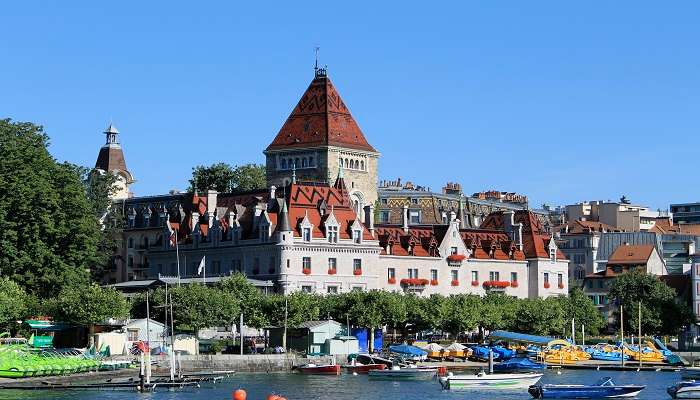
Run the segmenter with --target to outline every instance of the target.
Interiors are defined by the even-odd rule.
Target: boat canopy
[[[31,328],[31,329],[35,329],[41,331],[59,331],[67,329],[71,327],[71,325],[67,323],[63,322],[56,322],[45,320],[26,320],[23,322]]]
[[[533,343],[543,345],[545,345],[554,340],[554,338],[542,336],[532,335],[519,333],[500,330],[497,330],[490,333],[489,337],[493,339],[497,339],[506,340],[517,342]]]
[[[423,356],[427,355],[427,352],[417,347],[403,344],[399,345],[395,345],[389,346],[389,351],[396,353],[409,355],[414,356]]]

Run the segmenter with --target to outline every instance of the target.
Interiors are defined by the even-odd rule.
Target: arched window
[[[282,159],[281,162],[281,169],[285,169],[287,168],[287,164],[285,159]]]
[[[354,168],[357,169],[359,169],[359,161],[357,160],[355,160],[354,164]]]
[[[294,163],[294,167],[296,168],[300,166],[299,162],[299,158],[295,158]]]
[[[363,170],[365,169],[364,161],[361,161],[360,164],[360,169]]]
[[[346,168],[351,168],[352,166],[347,158],[345,160],[345,164]]]
[[[345,166],[343,164],[343,160],[341,157],[339,160],[339,166],[341,167]]]
[[[307,160],[304,156],[304,158],[302,158],[301,162],[302,162],[301,166],[303,167],[301,168],[306,168],[307,166]]]
[[[314,165],[314,159],[313,157],[309,157],[309,161],[308,163],[309,167],[313,167]]]

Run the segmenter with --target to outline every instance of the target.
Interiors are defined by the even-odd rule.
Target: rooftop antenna
[[[315,75],[317,74],[319,67],[318,69],[319,54],[320,50],[320,46],[316,46],[314,50],[315,52],[315,68],[314,66]]]

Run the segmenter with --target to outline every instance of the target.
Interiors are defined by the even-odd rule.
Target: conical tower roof
[[[292,231],[291,225],[289,221],[288,208],[287,209],[286,199],[282,198],[282,207],[279,213],[277,221],[277,225],[276,230],[280,232]]]
[[[334,146],[376,152],[374,148],[370,145],[328,76],[325,69],[317,69],[313,80],[267,150],[274,150],[295,147]]]

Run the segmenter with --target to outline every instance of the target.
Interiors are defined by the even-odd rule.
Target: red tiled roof
[[[621,245],[608,257],[608,264],[646,264],[654,249],[654,245]]]
[[[361,130],[329,78],[323,74],[318,74],[307,89],[271,144],[267,148],[267,150],[283,149],[293,147],[304,147],[330,145],[374,152],[376,151],[367,141]]]
[[[666,234],[672,234],[676,233],[679,234],[700,235],[700,224],[673,224],[669,218],[659,218],[655,220],[655,225],[648,231],[651,232]]]
[[[553,228],[554,232],[566,233],[570,233],[574,234],[579,233],[604,232],[617,232],[621,231],[621,230],[610,225],[603,223],[595,221],[590,221],[572,220],[574,221],[569,221],[565,224],[557,226]]]
[[[545,230],[538,218],[531,212],[527,210],[519,210],[514,213],[514,222],[523,224],[522,234],[523,250],[526,258],[549,258],[549,243],[551,236],[547,235]],[[481,224],[481,228],[486,229],[504,230],[504,211],[497,211],[488,215]],[[557,249],[557,258],[561,260],[568,260],[563,252]]]

